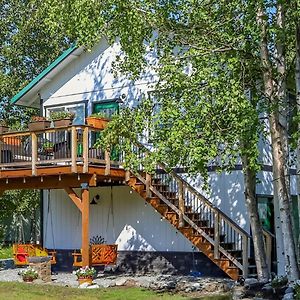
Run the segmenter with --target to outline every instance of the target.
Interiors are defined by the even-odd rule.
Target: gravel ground
[[[99,288],[97,287],[107,288],[117,286],[126,286],[128,287],[133,286],[152,289],[158,291],[166,291],[190,293],[196,292],[199,293],[225,293],[231,291],[234,284],[232,280],[227,279],[207,278],[202,277],[182,276],[163,275],[131,276],[117,275],[119,276],[99,273],[93,282],[93,288]],[[64,286],[78,287],[78,284],[76,275],[71,273],[59,273],[52,276],[52,283],[49,284]],[[21,276],[18,274],[21,269],[8,269],[0,271],[0,281],[7,282],[11,281],[18,282],[22,282]],[[43,281],[37,279],[35,283],[43,284]]]

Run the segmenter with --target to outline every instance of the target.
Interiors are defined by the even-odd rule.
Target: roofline
[[[45,69],[29,83],[20,91],[13,97],[9,100],[11,104],[15,104],[37,84],[55,68],[65,59],[75,50],[78,48],[75,44],[65,51],[54,61]]]

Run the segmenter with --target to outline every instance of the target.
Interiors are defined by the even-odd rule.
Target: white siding
[[[126,103],[130,105],[137,103],[140,98],[149,88],[148,84],[157,81],[157,77],[150,71],[143,74],[139,79],[134,82],[127,79],[127,76],[122,76],[114,77],[112,65],[120,51],[118,42],[111,46],[108,45],[105,39],[102,39],[100,43],[94,47],[91,52],[84,51],[73,63],[68,65],[65,69],[46,85],[41,92],[41,97],[44,101],[43,105],[46,107],[50,105],[60,105],[65,103],[69,103],[81,101],[89,101],[88,109],[88,113],[91,114],[91,103],[95,101],[107,100],[119,98],[122,94],[126,95],[127,99]]]
[[[97,194],[101,197],[97,205],[90,205],[90,237],[100,235],[109,243],[117,243],[120,250],[153,251],[192,251],[192,244],[179,233],[170,225],[168,221],[162,219],[160,214],[157,212],[136,193],[132,191],[129,187],[124,186],[120,187],[113,187],[113,196],[111,201],[111,192],[110,187],[90,188],[91,199]],[[63,190],[51,190],[50,195],[49,215],[48,212],[48,191],[44,191],[44,244],[46,248],[67,249],[76,249],[81,248],[81,215],[79,211]],[[109,208],[113,205],[113,209]]]

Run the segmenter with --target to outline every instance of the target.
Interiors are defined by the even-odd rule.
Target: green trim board
[[[65,51],[54,61],[36,77],[20,91],[10,100],[11,104],[16,104],[17,100],[18,101],[27,93],[38,83],[46,76],[56,67],[66,58],[75,50],[78,48],[75,44]]]

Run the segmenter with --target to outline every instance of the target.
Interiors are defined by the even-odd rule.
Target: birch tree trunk
[[[290,206],[289,195],[286,178],[286,160],[284,148],[284,137],[285,139],[284,127],[280,124],[279,115],[278,87],[275,87],[275,82],[272,71],[272,67],[268,45],[267,26],[267,19],[264,12],[263,7],[259,7],[257,14],[257,21],[261,31],[260,52],[263,70],[264,88],[265,96],[271,105],[271,110],[269,114],[269,122],[272,148],[273,164],[273,181],[277,183],[274,186],[274,193],[277,193],[279,207],[280,217],[282,228],[282,236],[284,248],[285,265],[286,273],[290,282],[296,281],[299,277],[299,272],[297,263],[295,247],[292,227]]]
[[[296,63],[295,70],[296,92],[296,98],[297,114],[300,115],[300,25],[296,23]],[[299,136],[297,141],[296,158],[296,173],[297,193],[298,213],[298,217],[300,221],[300,136]],[[299,247],[300,235],[298,238],[297,252],[298,260],[300,256],[300,251]],[[300,132],[300,122],[298,122],[298,132]]]
[[[269,268],[270,266],[267,265],[267,260],[263,235],[262,225],[259,219],[258,209],[255,189],[256,185],[256,173],[250,169],[249,164],[248,158],[244,155],[242,159],[244,177],[245,193],[245,199],[250,221],[250,223],[254,248],[255,259],[257,271],[258,280],[263,282],[267,281],[271,278]]]

